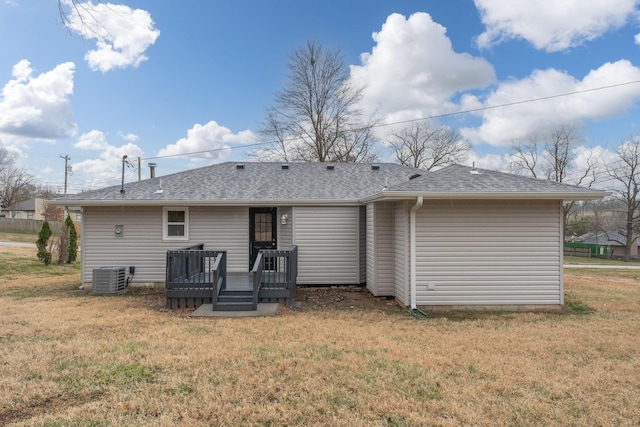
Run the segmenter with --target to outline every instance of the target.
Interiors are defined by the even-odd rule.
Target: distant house
[[[3,210],[4,217],[15,219],[31,219],[40,220],[44,219],[43,215],[45,208],[45,200],[41,198],[35,198],[14,205]]]
[[[610,258],[621,258],[625,257],[625,250],[627,238],[625,230],[611,230],[611,231],[600,233],[589,233],[579,237],[576,241],[581,243],[597,245],[597,246],[607,248],[606,252]],[[630,257],[632,259],[638,259],[638,247],[640,243],[638,238],[636,238],[636,244],[632,247]]]
[[[134,283],[162,283],[165,279],[166,251],[204,242],[205,248],[227,250],[228,272],[247,272],[260,249],[299,246],[298,285],[364,285],[373,295],[393,297],[405,306],[490,307],[515,308],[550,307],[563,305],[563,200],[601,199],[606,192],[452,164],[434,173],[394,164],[258,163],[235,163],[229,162],[132,183],[102,189],[68,196],[51,203],[82,207],[82,281],[90,285],[93,268],[116,265],[135,266]]]

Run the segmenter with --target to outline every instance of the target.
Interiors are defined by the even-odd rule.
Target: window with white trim
[[[189,212],[188,208],[180,207],[165,207],[163,210],[163,240],[189,240]]]

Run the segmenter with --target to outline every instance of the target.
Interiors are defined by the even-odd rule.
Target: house
[[[579,237],[576,241],[584,244],[597,245],[599,255],[606,253],[609,258],[624,258],[626,254],[625,251],[625,246],[627,239],[625,230],[611,230],[611,231],[599,233],[589,233]],[[636,239],[636,244],[632,246],[630,256],[631,259],[638,259],[638,247],[640,244],[640,239]]]
[[[51,203],[82,207],[82,282],[90,284],[93,269],[107,265],[135,266],[134,284],[164,283],[167,250],[203,243],[205,248],[226,250],[228,272],[248,272],[260,249],[298,247],[298,285],[365,285],[373,295],[392,297],[406,306],[486,307],[517,308],[557,307],[563,304],[562,200],[602,199],[606,192],[458,165],[429,172],[395,164],[259,163],[235,163],[229,162],[113,187],[68,196]]]
[[[28,219],[43,220],[44,218],[43,214],[46,206],[44,198],[34,198],[17,204],[3,210],[3,214],[8,218],[17,219]]]

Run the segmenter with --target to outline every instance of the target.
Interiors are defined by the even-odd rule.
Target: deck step
[[[231,290],[225,289],[220,291],[217,300],[216,307],[216,311],[252,311],[256,309],[253,306],[253,292],[249,290]]]
[[[251,296],[233,295],[219,295],[217,299],[218,302],[245,302],[252,303],[253,299],[254,298],[250,295]]]
[[[220,290],[219,296],[241,296],[252,297],[254,291],[250,290],[234,290],[222,289],[224,290]]]
[[[251,302],[217,302],[215,310],[218,311],[254,311],[255,309]]]

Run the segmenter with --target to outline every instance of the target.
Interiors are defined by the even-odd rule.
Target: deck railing
[[[227,288],[227,252],[216,250],[204,250],[204,245],[200,244],[181,249],[167,251],[166,270],[166,296],[168,308],[196,308],[201,305],[211,303],[215,311],[220,291]],[[253,287],[253,304],[255,308],[258,302],[284,302],[290,304],[295,294],[298,266],[298,249],[296,245],[286,250],[261,250],[250,273]]]
[[[260,289],[261,287],[264,268],[264,259],[263,251],[260,251],[257,256],[252,271],[250,272],[252,280],[253,288],[253,297],[252,302],[254,309],[257,307]]]
[[[226,251],[214,251],[204,250],[204,245],[200,244],[181,249],[167,251],[166,266],[166,295],[168,308],[187,307],[196,307],[204,303],[212,302],[213,287],[224,287],[224,282],[226,278]]]
[[[211,290],[212,298],[213,311],[216,311],[217,308],[218,298],[220,291],[226,288],[227,268],[227,255],[226,251],[219,251],[213,266],[212,269],[213,279],[212,283],[214,288]]]
[[[278,300],[285,299],[288,305],[290,304],[295,294],[298,268],[298,247],[295,245],[286,250],[261,250],[255,264],[252,273],[254,276],[254,289],[257,289],[258,297],[262,300]],[[259,272],[255,270],[257,265],[259,268]]]

